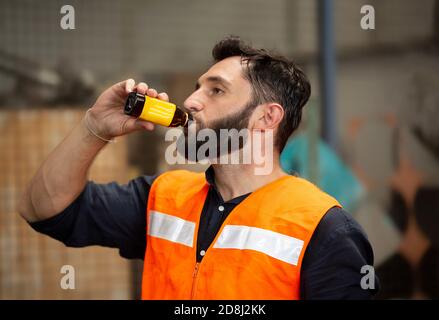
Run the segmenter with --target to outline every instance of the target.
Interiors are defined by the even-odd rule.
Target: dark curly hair
[[[270,102],[278,103],[284,108],[285,116],[280,123],[276,137],[275,144],[279,151],[282,151],[289,137],[297,128],[301,122],[302,109],[308,100],[311,92],[310,84],[304,72],[292,61],[283,56],[264,49],[258,49],[253,47],[236,36],[228,36],[216,44],[211,52],[216,63],[231,56],[240,56],[242,61],[245,62],[244,77],[252,84],[252,100],[250,105],[254,107],[260,104]]]

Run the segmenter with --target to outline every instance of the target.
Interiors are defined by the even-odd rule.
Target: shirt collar
[[[215,180],[214,176],[215,174],[212,166],[208,166],[210,167],[205,171],[205,178],[209,185],[215,187]]]
[[[221,195],[217,189],[215,183],[215,174],[214,170],[212,166],[208,166],[210,167],[205,171],[205,178],[207,182],[210,186],[212,191],[216,193],[219,199],[221,199],[221,202],[224,202]],[[234,198],[224,203],[231,204],[238,204],[243,201],[246,197],[250,195],[252,193],[248,193]]]

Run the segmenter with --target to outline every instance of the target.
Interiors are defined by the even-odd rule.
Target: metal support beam
[[[334,22],[333,15],[334,13],[333,0],[318,0],[319,20],[319,46],[320,52],[319,56],[320,78],[320,98],[322,109],[321,117],[322,129],[322,137],[329,145],[336,149],[337,145],[336,108],[336,101],[335,92],[336,88],[335,84],[336,80],[336,65],[334,37]]]

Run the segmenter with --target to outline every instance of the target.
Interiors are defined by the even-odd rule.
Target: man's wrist
[[[89,135],[90,136],[98,140],[103,143],[112,143],[116,142],[114,138],[112,137],[107,137],[102,134],[95,129],[97,125],[94,125],[94,122],[91,116],[91,109],[88,109],[85,114],[82,120],[83,125],[87,131]]]

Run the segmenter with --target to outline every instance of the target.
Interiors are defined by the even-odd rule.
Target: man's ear
[[[285,115],[284,108],[280,104],[276,103],[266,103],[259,105],[256,109],[254,113],[255,119],[254,117],[254,122],[253,129],[258,129],[262,130],[269,129],[273,129],[277,128]]]

